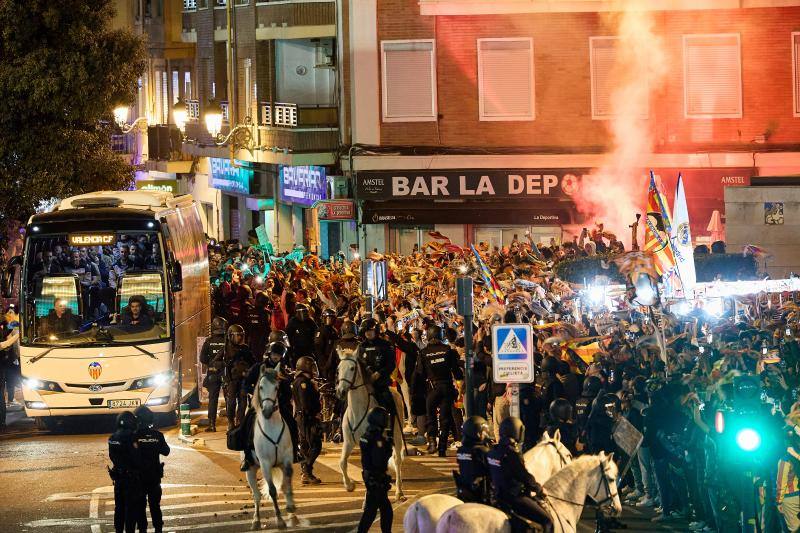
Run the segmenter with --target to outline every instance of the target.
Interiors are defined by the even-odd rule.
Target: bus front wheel
[[[49,431],[53,430],[56,425],[56,421],[51,417],[34,417],[36,427],[38,430]]]

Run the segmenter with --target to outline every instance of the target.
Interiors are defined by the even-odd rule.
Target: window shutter
[[[724,35],[684,35],[685,112],[687,117],[708,118],[738,118],[742,116],[742,99],[739,34],[726,34]]]
[[[383,59],[382,71],[383,109],[383,120],[388,121],[436,121],[435,77],[434,60],[434,41],[414,41],[408,42],[382,41]]]
[[[479,112],[480,110],[480,120],[533,120],[535,115],[533,57],[533,39],[478,39]]]
[[[616,62],[617,50],[617,38],[610,37],[606,38],[599,37],[590,39],[591,55],[592,110],[593,119],[603,119],[613,116],[611,97],[613,90],[612,73]]]
[[[154,124],[162,124],[161,117],[162,107],[162,91],[161,86],[162,70],[156,70],[154,77],[154,95],[153,114]]]
[[[792,43],[793,79],[794,111],[794,116],[800,116],[800,33],[792,33]]]

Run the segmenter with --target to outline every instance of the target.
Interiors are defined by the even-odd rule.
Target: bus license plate
[[[121,400],[108,400],[108,408],[112,409],[125,408],[134,408],[140,406],[140,399],[125,399]]]

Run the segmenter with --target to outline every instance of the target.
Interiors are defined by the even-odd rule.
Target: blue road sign
[[[534,378],[533,337],[531,324],[497,324],[492,327],[494,381],[498,383],[526,383],[533,382]]]

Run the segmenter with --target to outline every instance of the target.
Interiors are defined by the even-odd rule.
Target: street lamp
[[[207,131],[215,140],[221,132],[223,115],[221,108],[213,98],[209,103],[209,108],[206,112],[204,118]]]
[[[185,127],[187,116],[187,112],[186,103],[183,99],[179,97],[177,101],[174,105],[172,109],[173,119],[177,127],[182,134],[185,133]]]
[[[242,146],[249,147],[252,141],[251,122],[249,116],[245,120],[245,124],[240,124],[231,128],[229,133],[225,137],[221,134],[223,115],[223,109],[213,98],[209,103],[209,108],[206,112],[204,117],[207,131],[214,138],[214,143],[218,146],[222,146],[230,144],[234,146]]]
[[[124,104],[114,107],[113,113],[115,121],[122,131],[123,134],[128,134],[136,128],[143,125],[146,127],[146,117],[137,117],[131,124],[127,124],[127,121],[129,113],[129,107]]]

